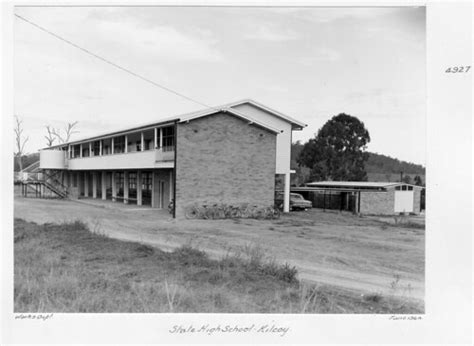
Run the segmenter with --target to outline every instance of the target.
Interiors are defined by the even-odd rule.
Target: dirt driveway
[[[231,251],[241,251],[244,247],[258,246],[269,256],[280,262],[287,262],[298,267],[300,279],[366,293],[377,293],[424,300],[424,253],[425,233],[424,229],[396,225],[373,218],[361,218],[353,215],[315,210],[287,214],[276,220],[173,220],[166,211],[91,200],[80,202],[61,200],[44,200],[15,196],[15,217],[39,223],[70,221],[79,219],[87,223],[92,231],[102,232],[113,238],[141,242],[169,250],[186,243],[207,252],[214,257],[220,257]]]

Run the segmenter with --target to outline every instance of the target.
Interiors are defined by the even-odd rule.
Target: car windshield
[[[303,199],[303,197],[301,195],[297,194],[291,194],[291,198],[298,199]]]

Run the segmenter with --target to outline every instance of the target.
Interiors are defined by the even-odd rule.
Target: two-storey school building
[[[170,202],[174,199],[174,216],[183,217],[187,208],[194,205],[228,204],[233,205],[247,203],[258,206],[270,206],[274,204],[275,175],[283,175],[285,183],[284,211],[289,211],[290,165],[292,131],[303,129],[306,125],[288,116],[252,100],[244,100],[135,127],[107,133],[46,148],[40,151],[40,168],[61,177],[61,182],[70,198],[96,198],[140,205],[148,205],[154,208],[167,208]]]

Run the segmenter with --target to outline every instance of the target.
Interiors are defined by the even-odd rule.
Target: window
[[[407,185],[402,185],[402,191],[406,191],[407,189]]]
[[[396,185],[395,190],[400,191],[401,190],[401,186],[397,186]]]
[[[162,137],[163,147],[163,151],[173,151],[175,143],[174,142],[174,128],[173,126],[169,126],[162,129],[163,139]]]
[[[99,156],[100,154],[100,141],[95,141],[92,146],[93,150],[93,156]]]
[[[80,157],[80,145],[75,145],[73,146],[72,157],[75,158]]]
[[[148,150],[152,149],[152,140],[148,139],[149,140],[145,140],[144,142],[145,146],[144,144],[144,150]]]
[[[110,138],[102,140],[102,155],[107,155],[111,154],[111,139]]]
[[[142,175],[142,189],[145,190],[152,190],[152,173],[150,172],[143,172]]]
[[[114,154],[123,153],[125,152],[125,136],[114,137]]]
[[[88,157],[90,156],[89,143],[86,143],[82,145],[82,156],[84,157]]]
[[[135,173],[130,172],[129,175],[129,189],[132,190],[136,190],[137,186],[137,174]]]
[[[411,191],[413,190],[413,186],[408,186],[408,190]]]

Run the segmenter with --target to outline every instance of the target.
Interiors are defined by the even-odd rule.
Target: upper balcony
[[[73,158],[68,160],[68,169],[73,170],[121,169],[142,169],[165,168],[174,168],[174,151],[167,151],[165,152],[161,149],[155,149],[151,150],[124,153],[104,155],[100,156],[85,157]]]
[[[66,159],[66,151],[54,150],[42,150],[40,153],[40,168],[45,169],[58,169],[81,170],[132,169],[174,168],[174,150],[163,151],[161,148],[150,150],[98,156],[86,157],[81,157]]]
[[[112,136],[92,139],[87,141],[78,142],[53,149],[45,149],[40,152],[40,167],[44,169],[94,170],[117,169],[139,169],[170,168],[174,168],[174,128],[171,126],[150,128],[140,131],[131,131],[118,136]]]

